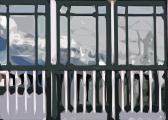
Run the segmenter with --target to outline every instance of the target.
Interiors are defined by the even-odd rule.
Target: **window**
[[[2,56],[0,60],[0,64],[5,65],[9,62],[12,65],[21,65],[25,66],[34,65],[43,65],[45,64],[46,52],[45,53],[46,46],[45,41],[46,43],[46,38],[45,23],[46,25],[45,16],[45,5],[14,5],[10,4],[12,5],[1,5],[0,10],[0,40],[1,44],[0,55]],[[8,46],[7,44],[9,39],[9,47]],[[8,51],[7,53],[8,49],[9,48],[9,53]],[[6,14],[8,13],[9,15]]]
[[[118,32],[118,61],[119,65],[131,64],[134,65],[162,65],[164,64],[165,56],[164,43],[166,38],[165,37],[165,21],[164,17],[165,13],[164,7],[162,3],[151,6],[150,4],[148,5],[144,3],[139,2],[139,4],[133,5],[135,4],[129,5],[121,5],[117,6]]]
[[[106,6],[104,5],[98,6],[94,5],[94,1],[93,4],[89,4],[85,6],[81,4],[82,5],[75,5],[75,3],[70,5],[62,4],[61,3],[59,11],[60,21],[60,25],[58,29],[60,29],[60,59],[60,63],[64,65],[70,64],[77,65],[106,65],[106,13]]]

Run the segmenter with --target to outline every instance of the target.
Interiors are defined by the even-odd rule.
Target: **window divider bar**
[[[116,44],[114,45],[114,62],[116,65],[118,65],[118,15],[116,14],[117,13],[117,4],[115,4],[115,6],[114,6],[115,8],[114,8],[114,12],[116,13],[114,14],[114,22],[115,23],[113,27],[114,27],[114,31],[115,31],[114,36],[115,37],[114,44]],[[114,26],[115,26],[115,27]]]
[[[59,9],[60,11],[60,6],[57,2],[56,7],[57,5],[56,9],[57,23],[57,27],[56,25],[57,29],[57,34],[56,32],[57,36],[57,52],[56,50],[57,54],[57,63],[59,66],[60,62],[60,14]]]
[[[68,8],[67,15],[68,13],[67,19],[68,17],[68,27],[67,25],[68,29],[68,64],[70,64],[71,52],[71,38],[69,37],[71,37],[70,33],[71,35],[70,30],[70,23],[71,25],[70,18],[70,5]]]
[[[10,57],[9,52],[10,48],[9,50],[10,45],[8,44],[10,44],[9,35],[9,16],[10,18],[9,13],[9,5],[7,5],[7,19],[6,17],[7,21],[7,66],[10,66],[10,62],[9,57]]]

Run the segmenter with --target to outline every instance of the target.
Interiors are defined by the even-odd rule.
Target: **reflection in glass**
[[[35,11],[35,6],[33,5],[13,5],[9,6],[9,12],[14,13],[30,13],[31,11],[31,13]]]
[[[45,35],[46,35],[45,32],[46,34],[45,29],[45,16],[39,16],[38,19],[38,64],[40,65],[44,65],[45,64],[46,50],[46,42]]]
[[[66,65],[68,61],[68,39],[67,35],[68,35],[67,29],[68,23],[67,22],[67,18],[63,16],[61,16],[60,19],[60,63]]]
[[[5,16],[0,16],[0,64],[2,65],[6,65],[7,61],[7,40],[6,42],[7,38],[7,20]]]
[[[157,6],[156,8],[156,12],[157,14],[161,14],[164,13],[163,7],[161,6]]]
[[[60,13],[65,14],[67,12],[68,8],[65,6],[61,6]]]
[[[106,6],[99,6],[98,9],[99,14],[105,14],[106,12]]]
[[[98,34],[99,36],[99,65],[106,65],[106,21],[105,17],[100,17],[98,18],[99,24],[98,23],[99,27],[98,26],[99,30]]]
[[[76,17],[71,17],[71,26],[70,30],[71,40],[71,58],[70,60],[71,64],[80,65],[92,65],[96,63],[96,25],[95,21],[96,22],[94,17],[84,16],[80,16]]]
[[[96,12],[96,10],[94,6],[71,6],[71,13],[81,13],[85,14],[90,13],[91,14],[95,12]]]
[[[125,17],[118,17],[118,56],[119,60],[118,58],[118,64],[121,65],[126,64],[126,22],[125,24],[126,20],[125,22]]]
[[[34,16],[28,15],[30,16],[23,16],[15,15],[11,15],[9,19],[9,27],[10,25],[9,34],[9,39],[10,39],[9,43],[10,47],[10,52],[9,50],[10,56],[9,54],[11,64],[16,65],[34,65],[35,63],[35,23]]]
[[[162,17],[157,17],[156,20],[156,33],[157,47],[157,62],[159,65],[163,65],[164,63],[164,22]]]
[[[152,6],[129,6],[128,9],[128,13],[131,14],[152,14],[154,11]]]
[[[45,13],[45,5],[38,5],[38,12],[41,13]]]
[[[4,13],[8,10],[7,9],[6,5],[0,5],[0,13]]]
[[[130,64],[141,65],[150,65],[154,64],[154,43],[153,22],[153,18],[151,17],[129,17],[128,20],[128,32],[129,50],[129,62]]]
[[[117,8],[118,14],[125,14],[125,7],[121,6],[118,6],[118,10]]]

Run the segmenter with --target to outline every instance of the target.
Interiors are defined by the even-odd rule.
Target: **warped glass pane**
[[[34,65],[35,63],[35,21],[34,16],[27,16],[11,15],[9,19],[9,25],[10,27],[9,32],[9,36],[10,42],[9,40],[10,46],[10,60],[11,64],[16,65]]]
[[[79,65],[92,65],[96,63],[96,22],[94,17],[84,16],[80,16],[76,17],[71,17],[71,26],[70,30],[71,40],[71,57],[70,61],[72,64]]]
[[[154,11],[152,6],[128,6],[128,13],[131,14],[152,14]]]
[[[106,12],[106,6],[99,6],[98,9],[99,14],[105,14]]]
[[[30,13],[31,11],[31,13],[35,11],[35,6],[33,5],[13,5],[9,6],[9,12],[14,13]]]
[[[164,55],[165,51],[164,50],[164,38],[165,40],[164,35],[164,22],[162,17],[157,17],[156,20],[156,32],[157,46],[157,62],[159,65],[163,65],[164,63]]]
[[[38,12],[41,13],[45,13],[45,5],[38,5]]]
[[[121,6],[118,6],[117,9],[118,12],[116,13],[121,14],[125,14],[125,7]]]
[[[121,66],[121,64],[126,64],[126,24],[125,17],[118,17],[118,62]]]
[[[45,20],[45,16],[39,16],[38,19],[38,64],[40,65],[44,65],[45,64],[46,52],[46,39],[45,34],[46,36]]]
[[[0,13],[4,13],[8,10],[7,9],[6,5],[0,5]]]
[[[153,17],[129,17],[128,20],[128,32],[129,50],[129,62],[130,64],[141,65],[150,65],[154,64],[154,34],[153,21]]]
[[[0,16],[0,57],[1,55],[0,60],[0,64],[2,65],[6,65],[7,61],[7,20],[6,16]]]
[[[157,6],[156,8],[156,12],[157,14],[161,14],[164,13],[164,10],[162,6]]]
[[[92,14],[92,13],[96,12],[95,6],[71,6],[71,11],[69,12],[74,13],[79,13],[84,14],[88,13]]]

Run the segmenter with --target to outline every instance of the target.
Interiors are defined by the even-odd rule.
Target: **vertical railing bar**
[[[115,71],[112,71],[112,118],[115,120]]]
[[[152,75],[152,71],[150,69],[149,74],[149,112],[152,112],[152,83],[153,81],[152,78],[153,80]]]
[[[18,111],[18,80],[19,82],[18,72],[16,70],[15,75],[15,91],[16,89],[15,98],[15,113],[19,112]]]
[[[10,82],[9,77],[9,71],[6,71],[6,89],[7,95],[6,93],[7,97],[7,112],[9,116],[9,80]]]
[[[103,92],[102,92],[103,94],[102,97],[103,95],[102,100],[102,111],[105,112],[105,71],[102,71],[102,76],[103,88]]]
[[[161,93],[162,83],[160,81],[160,76],[159,78],[159,112],[163,111],[162,110],[162,91]],[[161,74],[160,73],[160,71],[158,71],[158,74]],[[159,75],[157,75],[159,76],[161,75]]]
[[[25,71],[24,76],[24,83],[25,89],[24,90],[25,102],[25,112],[27,112],[27,84],[28,80],[27,75],[27,71]]]
[[[77,71],[74,71],[74,77],[73,75],[74,81],[74,113],[77,113]]]
[[[45,75],[46,77],[46,73],[43,69],[42,74],[42,80],[43,84],[42,82],[43,88],[43,114],[47,113],[46,112],[46,97],[45,84],[46,79]]]
[[[132,71],[130,71],[131,77],[131,112],[135,111],[134,110],[134,72]]]
[[[114,59],[118,57],[119,56],[115,56],[118,54],[114,54],[115,52],[114,47],[114,43],[117,42],[117,44],[118,44],[117,40],[115,41],[114,39],[115,35],[114,37],[115,32],[114,31],[115,28],[114,25],[115,27],[114,22],[115,17],[114,16],[115,12],[114,8],[115,10],[114,5],[115,1],[113,0],[111,0],[111,39],[112,47],[111,45],[112,52],[111,56],[112,54],[112,65],[114,63]],[[118,46],[119,45],[115,46],[118,50]],[[118,62],[118,61],[119,60],[115,61]]]
[[[143,112],[143,71],[140,71],[140,112]]]
[[[124,106],[124,100],[125,102],[124,98],[125,100],[124,95],[124,82],[125,76],[124,78],[125,74],[125,71],[120,71],[121,77],[121,110],[124,111],[125,111],[124,108],[125,104]]]
[[[33,70],[33,95],[34,109],[34,115],[36,112],[36,78],[37,80],[36,76],[37,78],[36,73],[38,71]]]
[[[68,112],[68,72],[66,71],[64,71],[64,80],[65,94],[65,112]]]
[[[86,93],[87,95],[86,90],[86,71],[83,71],[83,113],[86,113]]]
[[[93,113],[96,113],[96,71],[94,69],[92,78],[93,80]]]

